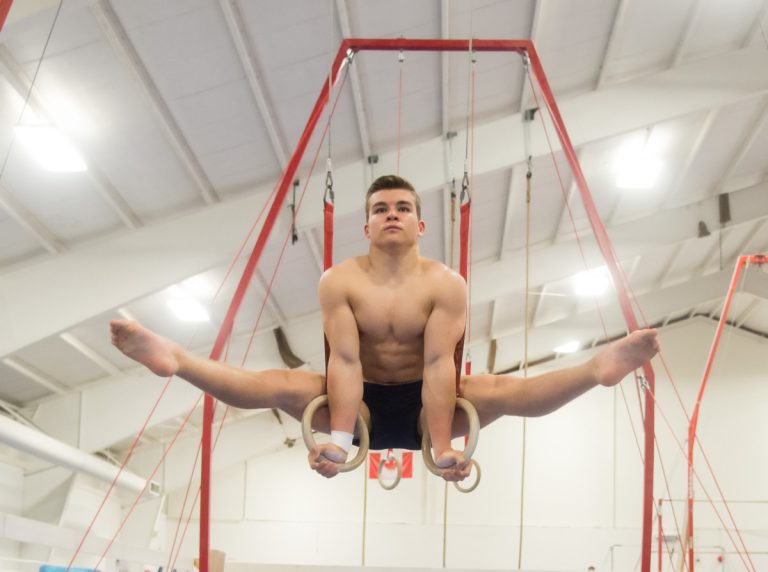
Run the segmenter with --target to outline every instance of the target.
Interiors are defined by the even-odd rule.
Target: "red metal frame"
[[[274,200],[251,254],[210,355],[211,359],[219,359],[223,348],[231,333],[234,320],[250,281],[297,170],[301,159],[328,100],[330,87],[335,85],[347,57],[361,51],[439,51],[516,52],[529,57],[531,69],[539,84],[545,104],[550,113],[567,160],[572,170],[595,236],[613,278],[623,315],[630,330],[638,329],[638,322],[631,305],[626,286],[604,226],[598,214],[535,48],[530,40],[457,39],[377,39],[349,38],[342,41],[331,67],[330,81],[324,81],[320,93],[296,148],[281,177]],[[641,572],[650,572],[653,516],[654,400],[647,397],[645,401],[645,454]],[[200,524],[200,572],[208,572],[210,499],[211,437],[213,413],[213,399],[207,395],[204,410]],[[649,363],[643,370],[651,391],[655,388],[654,373]]]
[[[686,532],[688,543],[689,572],[694,572],[693,517],[694,496],[693,491],[693,459],[696,437],[696,433],[701,403],[711,371],[716,353],[723,330],[726,324],[730,306],[742,271],[748,264],[768,264],[768,255],[764,254],[755,255],[743,255],[738,258],[730,284],[706,364],[699,390],[689,424],[688,439],[688,487],[687,510],[688,518]]]
[[[13,0],[0,0],[0,31],[2,31],[8,14],[13,3]]]

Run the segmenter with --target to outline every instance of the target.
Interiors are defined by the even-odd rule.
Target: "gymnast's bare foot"
[[[650,329],[636,331],[625,337],[612,343],[593,358],[592,363],[596,382],[601,385],[612,386],[620,382],[626,375],[642,366],[653,358],[659,350],[656,330]]]
[[[158,376],[167,377],[175,375],[179,368],[178,354],[182,351],[177,345],[147,329],[136,322],[124,320],[112,320],[110,324],[112,342],[122,353],[146,367]]]

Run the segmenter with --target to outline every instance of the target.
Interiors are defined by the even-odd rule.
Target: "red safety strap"
[[[471,212],[471,202],[469,201],[460,206],[460,227],[459,240],[460,244],[459,263],[459,274],[468,282],[469,250],[469,236]],[[456,383],[457,395],[459,392],[461,376],[461,366],[463,358],[466,330],[455,347],[454,358],[456,373]],[[469,359],[465,365],[465,374],[469,375],[471,372],[471,363]]]

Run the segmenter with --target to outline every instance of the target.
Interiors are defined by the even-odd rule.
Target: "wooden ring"
[[[358,413],[356,425],[356,429],[359,442],[357,455],[350,461],[342,463],[336,463],[340,472],[348,472],[353,470],[362,464],[367,456],[369,448],[369,435],[367,426],[361,414]],[[328,405],[328,396],[324,394],[313,399],[305,408],[302,418],[302,436],[308,450],[312,451],[317,445],[312,432],[312,421],[317,410],[321,407]]]
[[[476,476],[475,480],[470,487],[462,487],[458,481],[453,483],[456,489],[460,492],[465,493],[469,493],[475,490],[479,484],[481,479],[481,471],[479,463],[475,460],[473,458],[470,462],[470,473],[471,471],[471,467],[475,466]]]
[[[478,414],[473,404],[466,399],[459,397],[456,401],[456,407],[464,410],[467,415],[469,424],[468,439],[464,451],[464,456],[466,461],[470,461],[478,442],[480,425]],[[444,469],[437,466],[432,456],[431,445],[431,438],[427,427],[422,427],[422,454],[424,462],[430,472],[441,477]]]
[[[382,488],[386,490],[391,490],[395,488],[399,483],[401,479],[402,473],[402,468],[400,460],[393,455],[392,460],[394,460],[396,464],[396,476],[393,482],[389,484],[385,484],[382,479],[382,469],[389,458],[382,458],[379,463],[377,473],[377,479]]]

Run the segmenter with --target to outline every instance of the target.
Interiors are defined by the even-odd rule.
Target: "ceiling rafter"
[[[260,296],[264,301],[265,306],[276,323],[285,331],[286,329],[286,321],[284,313],[268,288],[267,282],[257,267],[254,274],[254,279],[260,290]]]
[[[763,26],[763,22],[768,14],[768,0],[764,0],[763,5],[759,12],[746,36],[745,40],[742,44],[742,47],[746,47],[754,42],[756,38],[765,33]]]
[[[129,38],[117,15],[114,11],[109,0],[96,0],[90,7],[97,21],[118,58],[133,75],[151,109],[159,120],[160,124],[177,156],[205,202],[209,204],[219,202],[219,197],[182,132],[164,99]]]
[[[737,246],[733,248],[734,256],[746,253],[749,246],[768,224],[768,219],[756,221],[747,232],[745,238]],[[719,233],[719,239],[710,249],[699,268],[703,270],[714,264],[716,258],[720,257],[721,242],[724,236],[732,231],[735,227],[723,227],[714,232]]]
[[[672,58],[669,67],[677,67],[682,61],[691,38],[693,29],[699,18],[702,3],[701,0],[694,0],[689,11],[685,26],[679,38]]]
[[[544,284],[533,292],[528,292],[529,302],[532,295],[534,300],[533,306],[529,306],[528,327],[532,328],[536,326],[536,315],[540,312],[544,299],[547,294],[547,284]]]
[[[688,242],[684,241],[677,244],[673,252],[669,258],[657,280],[656,283],[659,288],[667,287],[669,278],[676,267],[676,264],[679,258],[684,251]]]
[[[753,298],[749,303],[745,309],[733,318],[734,327],[741,328],[744,324],[755,311],[764,302],[759,298]]]
[[[366,115],[366,109],[358,70],[353,61],[348,62],[349,68],[349,78],[353,100],[353,104],[363,155],[366,160],[372,156],[371,142]],[[347,5],[345,0],[335,0],[336,12],[339,24],[344,38],[348,38],[353,37]],[[371,179],[372,166],[369,162],[369,167],[366,171],[366,178]]]
[[[516,206],[512,198],[514,196],[515,184],[519,177],[518,174],[519,170],[523,168],[519,163],[512,166],[510,170],[509,180],[507,188],[505,211],[497,254],[497,260],[501,260],[508,245],[513,212]],[[492,300],[491,302],[488,337],[492,339],[497,317],[497,300]]]
[[[55,254],[59,254],[66,251],[67,247],[54,234],[50,229],[41,222],[7,190],[0,186],[0,207],[32,236],[50,253]]]
[[[748,153],[768,122],[768,98],[764,98],[765,101],[756,121],[753,121],[748,131],[736,147],[736,150],[728,164],[726,169],[720,177],[711,194],[717,194],[725,189],[729,179],[733,176],[740,163]]]
[[[29,78],[5,46],[0,45],[0,71],[8,81],[13,88],[39,118],[50,122],[62,132],[66,132],[58,126],[47,106]],[[96,190],[99,195],[127,228],[135,229],[143,226],[142,221],[131,208],[109,179],[87,155],[83,150],[83,146],[72,137],[70,133],[65,133],[78,144],[78,150],[83,156],[88,167],[87,174],[94,181]]]
[[[606,44],[594,89],[598,90],[605,84],[607,75],[608,64],[613,54],[617,43],[617,39],[625,21],[628,10],[629,0],[619,0],[619,3],[614,12],[614,17],[608,40]]]
[[[640,306],[644,306],[644,299],[649,296],[663,295],[657,299],[664,300],[663,305],[675,304],[669,301],[670,298],[678,299],[684,297],[697,308],[711,303],[719,299],[720,292],[727,288],[731,273],[728,269],[719,272],[696,272],[695,278],[701,279],[706,285],[703,289],[702,300],[690,300],[691,294],[689,284],[683,283],[670,285],[661,291],[654,285],[636,290],[634,298]],[[538,324],[537,327],[550,326],[595,310],[586,309],[580,309],[578,304],[574,302],[569,313]],[[521,334],[524,330],[523,326],[519,325],[496,332],[496,339],[501,342],[503,338]],[[746,288],[747,292],[753,293],[754,289]],[[649,319],[654,320],[659,319],[649,315]],[[737,259],[728,259],[729,264]],[[664,315],[669,315],[670,311],[665,311]]]
[[[531,20],[529,38],[535,47],[541,25],[542,19],[541,13],[544,0],[534,0],[534,8]],[[524,73],[519,100],[519,113],[523,113],[527,109],[530,104],[529,99],[531,98],[529,78]]]
[[[260,77],[262,75],[257,52],[236,0],[218,0],[230,35],[235,45],[240,62],[246,76],[251,92],[259,111],[273,150],[281,169],[285,169],[287,162],[287,156],[286,147],[276,125],[275,114],[267,99]]]
[[[697,135],[695,142],[690,148],[686,157],[667,193],[663,194],[656,206],[657,209],[662,209],[668,206],[679,193],[685,183],[691,169],[714,125],[720,112],[720,108],[715,108],[708,112]]]
[[[563,235],[570,231],[575,230],[571,228],[567,230],[565,222],[568,217],[569,210],[569,206],[572,202],[578,193],[578,186],[570,169],[568,169],[568,173],[571,177],[571,181],[566,195],[567,197],[563,203],[551,242],[553,244],[559,240]],[[577,159],[581,166],[585,152],[584,148],[580,147],[575,150]]]
[[[2,358],[2,363],[21,374],[28,379],[48,390],[58,395],[63,395],[70,390],[64,384],[23,361],[17,358],[10,357]]]
[[[114,376],[121,375],[120,369],[72,334],[67,332],[63,332],[59,336],[62,340],[80,353],[105,372]]]

